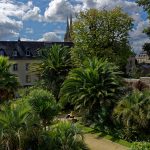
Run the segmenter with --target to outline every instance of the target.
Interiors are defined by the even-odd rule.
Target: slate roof
[[[31,41],[0,41],[0,52],[3,51],[4,55],[5,56],[7,56],[11,59],[31,59],[40,57],[38,55],[38,50],[46,47],[50,47],[55,44],[58,44],[64,46],[72,47],[73,45],[73,43],[69,42],[47,42]],[[13,55],[14,51],[17,51],[17,56],[15,56]],[[30,52],[30,56],[27,56],[26,53],[28,51]]]

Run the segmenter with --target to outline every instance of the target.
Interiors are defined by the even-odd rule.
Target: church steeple
[[[64,38],[64,42],[71,42],[72,40],[71,39],[72,25],[72,16],[71,14],[69,19],[67,15],[67,21],[66,32]]]
[[[72,14],[70,14],[70,29],[72,26]]]
[[[21,40],[20,35],[18,38],[18,42],[22,41]]]

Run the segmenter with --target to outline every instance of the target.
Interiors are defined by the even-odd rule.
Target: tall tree
[[[150,18],[150,1],[148,0],[137,0],[137,3],[140,4],[138,5],[143,7],[146,12],[147,10],[149,20]],[[150,43],[145,43],[143,46],[143,50],[146,51],[150,58]],[[149,38],[150,36],[150,26],[145,29],[143,29],[144,33],[146,33]]]
[[[106,58],[110,60],[112,62],[114,62],[121,67],[122,67],[126,64],[127,60],[127,59],[131,53],[131,49],[128,40],[129,35],[128,33],[129,31],[132,27],[132,21],[131,17],[128,16],[128,14],[121,12],[123,11],[119,8],[115,8],[115,9],[107,11],[108,10],[102,10],[92,9],[84,11],[79,13],[76,20],[73,25],[73,31],[72,36],[74,44],[74,48],[72,50],[72,57],[74,61],[78,64],[83,62],[82,61],[86,58],[84,57],[90,57],[95,56],[99,58]]]
[[[9,70],[11,65],[9,62],[8,58],[6,57],[0,56],[0,100],[9,100],[9,99],[14,97],[14,92],[16,89],[18,85],[18,83],[16,77],[12,74],[11,74]]]
[[[38,65],[35,67],[34,65],[33,69],[39,72],[42,82],[42,83],[47,89],[51,90],[54,95],[58,101],[58,95],[61,85],[65,79],[65,78],[69,71],[72,67],[70,52],[69,48],[67,47],[63,47],[59,45],[54,45],[50,48],[46,48],[41,50],[40,53],[42,60],[42,62]]]
[[[118,72],[118,68],[111,63],[108,63],[108,61],[98,60],[97,58],[90,59],[88,59],[88,60],[84,62],[84,66],[71,70],[69,74],[67,79],[64,82],[61,91],[60,96],[61,94],[61,100],[63,103],[67,101],[75,105],[75,108],[81,110],[85,111],[88,114],[97,119],[96,117],[96,113],[105,110],[103,109],[107,110],[107,111],[110,116],[110,113],[115,102],[117,98],[116,96],[119,96],[119,86],[120,88],[119,76],[120,72]]]

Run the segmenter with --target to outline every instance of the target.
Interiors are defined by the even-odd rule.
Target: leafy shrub
[[[33,119],[31,114],[30,107],[26,104],[25,103],[21,104],[21,103],[17,105],[14,103],[10,103],[12,104],[1,106],[0,117],[0,143],[1,147],[0,148],[1,150],[6,149],[14,150],[15,149],[19,149],[22,145],[23,142],[22,141],[27,130],[28,130],[28,126],[30,122],[32,122]]]
[[[76,125],[69,122],[61,122],[59,123],[55,126],[53,128],[50,132],[50,136],[52,140],[52,142],[51,147],[53,144],[53,149],[58,150],[88,150],[88,149],[83,140],[83,134],[81,130]]]
[[[148,142],[134,142],[131,147],[131,150],[150,150],[150,143]]]
[[[29,102],[29,103],[34,111],[40,118],[42,121],[42,125],[45,127],[49,125],[50,125],[50,124],[55,116],[58,114],[59,110],[59,106],[56,101],[55,98],[52,93],[47,91],[47,90],[40,89],[36,89],[32,91],[31,92],[27,98]]]
[[[147,90],[142,92],[138,91],[135,91],[127,95],[121,99],[115,108],[113,114],[115,118],[114,119],[119,123],[123,125],[122,131],[123,131],[125,140],[133,141],[132,140],[136,141],[148,139],[145,137],[148,137],[150,135],[149,129],[150,117],[149,115],[150,111],[150,91]],[[144,135],[149,135],[147,136]],[[141,131],[142,129],[142,133]]]

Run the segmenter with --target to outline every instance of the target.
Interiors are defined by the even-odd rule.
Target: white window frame
[[[31,56],[31,54],[30,50],[26,50],[26,56]]]
[[[18,56],[17,50],[14,50],[13,52],[13,56]]]

